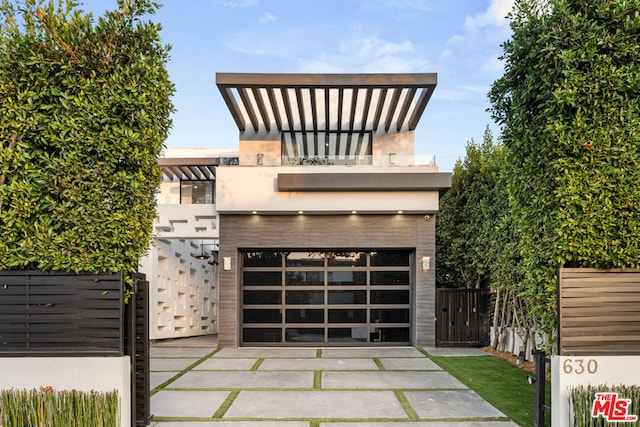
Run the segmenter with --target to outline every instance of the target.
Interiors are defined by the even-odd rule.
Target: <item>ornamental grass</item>
[[[55,391],[50,387],[40,387],[40,390],[0,390],[0,427],[115,427],[120,426],[120,402],[117,391],[107,392],[68,390]]]
[[[628,415],[640,415],[640,386],[634,386],[621,385],[613,386],[603,385],[593,386],[589,385],[576,387],[570,390],[570,397],[573,411],[574,421],[574,426],[579,427],[618,427],[629,424],[607,421],[602,414],[594,418],[592,413],[594,401],[596,398],[596,393],[618,393],[618,399],[630,399],[631,401],[627,409]]]

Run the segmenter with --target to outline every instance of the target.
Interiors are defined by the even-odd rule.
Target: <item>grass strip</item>
[[[322,389],[322,371],[314,371],[314,375],[313,388],[314,390],[318,390]]]
[[[321,348],[318,348],[316,351],[316,358],[322,358],[322,353],[323,353]]]
[[[166,387],[181,377],[189,371],[196,367],[202,363],[209,358],[213,356],[221,350],[221,348],[214,349],[215,350],[199,359],[175,375],[164,382],[157,386],[150,392],[150,396],[154,395],[162,389]]]
[[[265,359],[263,358],[259,358],[250,369],[250,371],[257,371],[261,364],[263,363]]]
[[[394,390],[394,393],[410,420],[419,420],[420,418],[416,411],[415,411],[402,391],[398,390]]]
[[[386,367],[384,366],[379,358],[374,357],[373,359],[372,359],[380,371],[387,371]]]
[[[226,413],[235,400],[239,394],[241,390],[233,390],[229,395],[227,398],[214,414],[212,418],[217,419],[221,419]]]
[[[535,387],[527,382],[527,377],[529,373],[513,365],[504,359],[491,355],[485,356],[461,357],[437,357],[431,356],[432,360],[455,377],[465,385],[494,406],[519,425],[532,425],[534,417]],[[546,401],[550,403],[550,384],[546,383]],[[550,426],[549,415],[546,420]]]

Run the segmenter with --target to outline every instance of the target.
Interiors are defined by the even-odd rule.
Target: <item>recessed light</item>
[[[402,210],[398,210],[397,213],[399,214],[403,214],[403,211]]]
[[[300,215],[304,213],[301,209],[299,212],[298,210],[298,214],[300,214]]]
[[[357,214],[357,211],[356,210],[352,210],[351,213],[353,214]]]
[[[257,214],[257,211],[252,211],[252,214],[255,215]]]

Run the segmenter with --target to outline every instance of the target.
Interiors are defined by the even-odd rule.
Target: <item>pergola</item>
[[[216,83],[240,132],[321,132],[358,133],[370,131],[399,132],[403,130],[414,130],[437,84],[437,73],[391,74],[266,74],[244,73],[216,73]]]

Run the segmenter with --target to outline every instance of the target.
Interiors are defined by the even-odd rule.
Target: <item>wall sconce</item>
[[[257,154],[256,162],[257,160],[257,165],[263,165],[264,163],[264,155],[263,153],[262,153]]]
[[[427,272],[431,269],[430,268],[431,257],[422,257],[421,262],[422,260],[422,270],[423,272]]]
[[[231,257],[223,257],[223,270],[226,271],[231,271]]]

